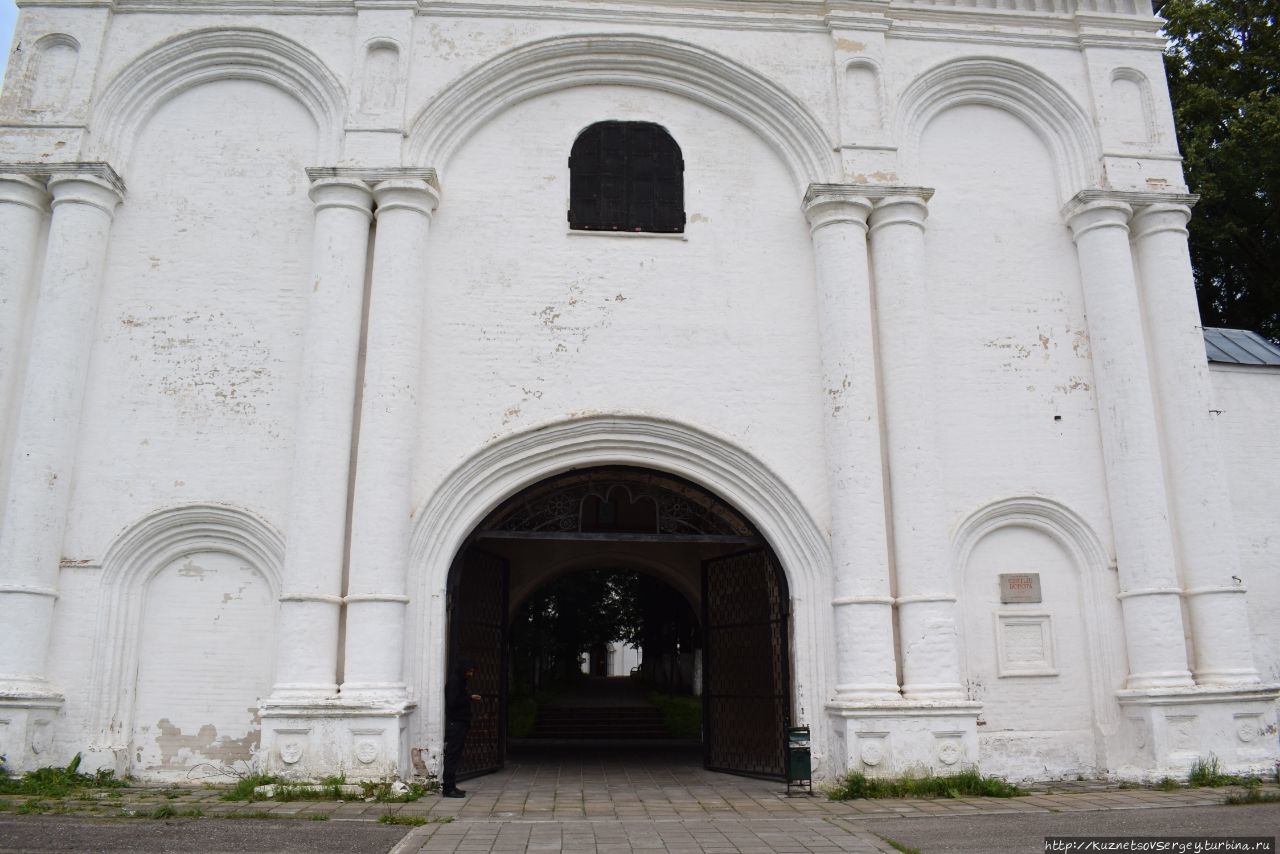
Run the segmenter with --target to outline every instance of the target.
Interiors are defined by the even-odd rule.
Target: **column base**
[[[945,775],[976,766],[978,759],[977,719],[981,709],[980,703],[966,701],[925,703],[900,700],[896,702],[832,702],[826,708],[835,736],[832,753],[837,773],[860,772],[868,776],[887,777],[927,773]]]
[[[1216,759],[1222,771],[1230,774],[1273,773],[1280,756],[1277,734],[1275,701],[1280,697],[1280,684],[1229,688],[1201,687],[1187,689],[1123,690],[1117,693],[1123,717],[1121,730],[1112,742],[1111,775],[1124,779],[1153,781],[1166,777],[1186,777],[1197,761]]]
[[[415,706],[411,703],[356,700],[333,698],[292,701],[272,698],[260,704],[261,734],[260,764],[263,771],[290,779],[312,780],[341,775],[351,782],[411,776],[406,729],[409,714]]]
[[[64,702],[64,697],[55,691],[23,691],[9,690],[7,685],[0,693],[0,756],[4,756],[4,766],[10,773],[25,772],[52,765],[65,765],[65,761],[54,757],[54,729],[57,716]]]

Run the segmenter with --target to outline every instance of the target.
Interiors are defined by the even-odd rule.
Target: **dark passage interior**
[[[480,695],[463,759],[462,777],[501,769],[509,750],[525,755],[604,750],[663,750],[674,757],[700,754],[707,769],[775,778],[783,775],[784,731],[790,719],[789,603],[785,579],[770,548],[747,519],[708,491],[672,475],[642,469],[611,467],[567,472],[529,487],[497,508],[475,531],[455,560],[449,583],[450,662],[466,656],[480,665],[470,688]]]

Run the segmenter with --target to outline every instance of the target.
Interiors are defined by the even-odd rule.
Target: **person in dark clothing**
[[[468,659],[459,659],[445,685],[445,710],[446,716],[442,776],[443,797],[458,798],[464,797],[466,793],[456,787],[456,778],[471,720],[471,703],[482,699],[480,695],[469,693],[468,680],[474,676],[476,671],[475,663]]]

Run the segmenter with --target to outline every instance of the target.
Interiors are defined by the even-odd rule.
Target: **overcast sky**
[[[2,78],[11,45],[14,23],[17,13],[14,0],[0,0],[0,78]]]

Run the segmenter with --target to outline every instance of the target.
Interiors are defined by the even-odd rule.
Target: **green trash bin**
[[[787,792],[790,796],[793,785],[812,794],[812,767],[810,743],[810,728],[806,726],[787,728],[787,760],[786,764],[787,778]]]

